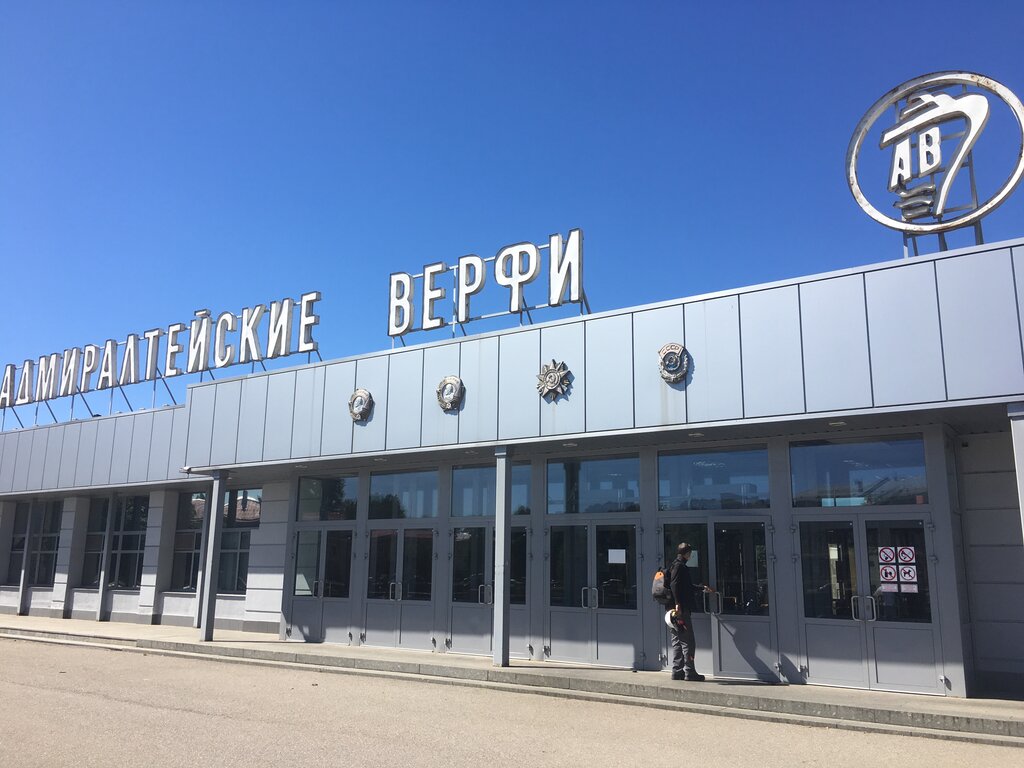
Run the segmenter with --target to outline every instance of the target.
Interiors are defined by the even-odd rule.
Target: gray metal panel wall
[[[879,406],[944,400],[946,396],[938,309],[933,262],[909,263],[905,267],[868,272],[865,276],[874,403]]]
[[[127,482],[134,430],[134,423],[137,418],[135,414],[116,417],[114,421],[114,437],[109,478],[108,482],[112,484],[122,484]]]
[[[26,488],[33,490],[39,490],[42,485],[42,478],[50,429],[35,429],[32,434],[31,455]]]
[[[540,399],[536,388],[537,378],[540,368],[540,330],[513,333],[499,337],[498,420],[498,438],[502,440],[536,436],[539,432],[539,417]]]
[[[799,292],[795,285],[745,294],[740,298],[740,310],[744,408],[745,418],[800,413],[805,410],[803,386],[803,368],[800,320]]]
[[[800,286],[806,405],[808,412],[870,407],[872,397],[863,275],[844,277],[808,283]]]
[[[1013,272],[1009,249],[986,253],[974,254],[936,262],[936,270],[948,395],[950,399],[956,399],[1016,393],[1024,390],[1024,367],[1021,356],[1019,319]]]
[[[447,411],[440,407],[437,397],[437,388],[444,377],[451,375],[460,376],[460,344],[448,344],[427,349],[423,351],[422,419],[420,443],[425,446],[457,443],[459,439],[460,411],[465,407],[469,392],[470,384],[464,381],[465,391],[463,401],[459,408]],[[479,390],[473,381],[474,396],[479,397]]]
[[[28,484],[28,474],[31,458],[31,450],[33,435],[32,431],[23,431],[18,433],[17,453],[15,458],[14,467],[13,491],[22,491],[27,490]]]
[[[585,364],[586,430],[593,431],[633,428],[634,424],[633,404],[633,345],[632,314],[625,314],[585,322],[586,358]]]
[[[7,492],[11,491],[13,484],[14,467],[17,444],[17,433],[13,432],[0,433],[0,492]]]
[[[541,398],[534,385],[533,394],[540,403],[540,428],[542,436],[582,432],[586,430],[586,396],[587,382],[584,373],[586,360],[584,323],[569,324],[541,329],[541,365],[564,361],[571,373],[571,385],[566,396],[562,396],[552,399]],[[542,369],[537,366],[535,376]]]
[[[186,450],[189,422],[189,415],[187,407],[174,408],[166,479],[186,477],[179,470],[186,465]]]
[[[348,403],[355,386],[355,377],[356,365],[354,361],[329,365],[325,367],[325,378],[321,444],[320,453],[324,455],[346,454],[351,452],[352,446],[353,423],[348,410]]]
[[[174,417],[175,413],[184,408],[165,408],[156,412],[153,417],[153,425],[147,479],[152,481],[166,478],[168,474]]]
[[[466,387],[464,402],[458,418],[458,441],[464,443],[497,440],[499,396],[498,386],[499,356],[499,339],[495,337],[480,339],[461,342],[460,374]]]
[[[423,350],[414,350],[390,355],[390,369],[388,379],[388,398],[386,446],[389,450],[415,447],[419,446],[422,408],[423,374]]]
[[[378,451],[385,449],[386,425],[389,405],[387,395],[389,356],[381,356],[360,360],[356,364],[355,388],[362,388],[369,391],[375,402],[373,409],[368,419],[354,423],[352,446],[353,452]],[[348,397],[345,401],[347,411]]]
[[[238,436],[242,380],[228,380],[207,389],[215,389],[213,421],[210,449],[210,465],[234,464],[236,456],[236,443]]]
[[[116,424],[114,418],[102,418],[98,422],[94,460],[90,485],[107,485],[110,481],[110,476]]]
[[[291,454],[294,459],[318,455],[320,451],[324,401],[325,369],[321,367],[301,369],[296,372],[295,396],[295,409],[293,423]]]
[[[72,422],[66,426],[62,448],[60,468],[58,478],[58,488],[68,488],[74,486],[79,450],[80,437],[82,430],[82,424],[78,422]],[[0,489],[2,489],[2,480],[0,480]]]
[[[657,426],[684,423],[686,419],[686,383],[670,384],[664,381],[659,373],[657,352],[667,343],[684,344],[683,307],[680,305],[633,313],[633,345],[634,418],[637,427]]]
[[[67,432],[67,425],[61,425],[51,426],[46,452],[44,470],[42,478],[41,487],[45,489],[54,489],[59,487],[59,478],[64,439]]]
[[[742,375],[739,338],[738,296],[727,297],[693,303],[685,305],[685,345],[690,353],[692,362],[687,378],[687,409],[689,422],[710,421],[741,418],[743,414],[742,393]]]
[[[295,402],[295,371],[285,371],[268,376],[266,429],[264,434],[263,457],[266,461],[290,458],[293,414]]]
[[[206,466],[210,464],[211,449],[215,410],[218,385],[192,387],[188,391],[188,403],[186,408],[189,413],[185,465],[190,466]]]
[[[257,462],[263,460],[263,448],[266,419],[268,380],[266,376],[245,378],[242,382],[241,397],[239,412],[239,425],[236,446],[236,462],[241,463]]]
[[[139,413],[135,416],[131,452],[128,469],[127,482],[136,483],[147,481],[149,474],[149,459],[153,443],[153,425],[156,414],[151,411]]]

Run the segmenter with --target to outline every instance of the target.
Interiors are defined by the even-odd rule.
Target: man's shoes
[[[685,675],[681,673],[674,673],[670,676],[672,680],[679,680],[681,681],[686,679]]]
[[[682,679],[689,682],[701,682],[705,681],[705,676],[695,672],[686,674]]]

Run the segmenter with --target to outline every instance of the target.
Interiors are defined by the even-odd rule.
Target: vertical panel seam
[[[460,402],[460,406],[456,413],[456,439],[455,441],[456,445],[461,444],[461,414],[465,405]],[[458,342],[458,375],[461,382],[462,378],[462,360],[463,342]]]
[[[942,316],[941,302],[939,290],[939,283],[937,271],[937,262],[933,259],[932,264],[935,289],[936,308],[940,341],[940,353],[942,366],[944,393],[944,400],[949,401],[948,377],[947,377]]]
[[[387,366],[385,392],[384,436],[384,445],[383,449],[386,453],[388,449],[387,442],[388,432],[387,427],[390,414],[390,377],[391,373],[390,369],[390,365],[392,361],[393,354],[386,355]]]
[[[583,395],[583,427],[582,432],[586,434],[587,428],[587,410],[588,396],[589,392],[587,362],[588,362],[587,347],[588,332],[591,321],[583,321],[581,324],[583,328],[582,348],[584,377],[583,386],[584,391]]]
[[[239,394],[236,415],[236,422],[234,440],[233,439],[234,447],[232,454],[235,462],[238,463],[238,439],[242,422],[242,404],[244,385],[244,379],[240,379],[238,383]]]
[[[289,432],[289,449],[287,454],[288,458],[295,458],[295,440],[297,405],[298,381],[300,371],[295,371],[292,376],[291,420]]]
[[[689,407],[688,379],[692,380],[692,370],[688,369],[687,375],[683,380],[684,385],[683,388],[684,395],[683,406],[683,423],[688,425],[689,421],[688,409]],[[690,355],[686,347],[686,303],[680,305],[682,325],[681,327],[682,339],[682,343],[687,355]]]
[[[1018,330],[1018,339],[1021,352],[1021,364],[1022,372],[1024,372],[1024,336],[1022,336],[1020,306],[1020,301],[1017,288],[1017,281],[1014,254],[1016,250],[1011,248],[1009,254],[1009,258],[1013,283],[1013,290],[1015,301]]]
[[[500,426],[501,400],[501,336],[495,338],[496,356],[495,376],[496,380],[495,411],[495,436],[499,441],[501,438]]]
[[[802,285],[798,283],[796,286],[797,290],[798,332],[800,351],[800,360],[801,382],[803,409],[802,407],[802,413],[808,413],[808,408],[806,390],[806,378],[805,349],[803,333],[802,304]]]
[[[324,366],[319,370],[323,370],[324,387],[321,396],[320,434],[320,437],[317,446],[317,455],[324,456],[324,424],[326,417],[327,389],[327,384],[328,370],[330,366]]]
[[[629,358],[631,366],[635,368],[635,330],[634,321],[636,312],[629,312],[629,339],[630,351]],[[635,371],[631,369],[630,382],[632,407],[631,410],[631,421],[630,428],[636,429],[636,390]]]
[[[862,291],[864,315],[865,334],[869,379],[869,391],[871,399],[871,408],[875,407],[875,395],[874,390],[871,340],[870,325],[868,313],[866,278],[865,273],[861,273],[862,283]]]
[[[736,309],[737,329],[739,353],[740,399],[741,397],[741,418],[746,418],[745,389],[743,351],[742,328],[742,314],[741,309],[742,299],[742,295],[736,295]]]

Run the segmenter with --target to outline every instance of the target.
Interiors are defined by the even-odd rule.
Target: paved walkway
[[[966,699],[798,685],[774,685],[710,679],[704,683],[672,682],[666,672],[636,672],[563,663],[514,660],[509,668],[494,667],[490,658],[441,653],[279,641],[278,636],[218,629],[214,643],[200,643],[197,630],[191,628],[0,615],[0,638],[82,644],[148,653],[213,657],[227,662],[311,666],[322,671],[356,674],[413,676],[426,682],[500,688],[569,698],[611,700],[621,703],[809,725],[942,738],[1024,747],[1024,702],[989,699]]]

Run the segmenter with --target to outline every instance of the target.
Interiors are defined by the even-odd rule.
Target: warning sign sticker
[[[881,583],[878,588],[878,592],[886,593],[887,592],[899,592],[899,585],[895,583]]]
[[[899,580],[902,582],[917,582],[917,570],[916,566],[910,565],[902,565],[899,569]]]
[[[911,546],[902,546],[898,548],[898,558],[900,563],[905,564],[912,564],[916,562],[916,556],[915,547]]]
[[[896,548],[889,546],[883,546],[878,548],[878,560],[880,564],[890,564],[896,562]]]
[[[898,572],[896,566],[890,565],[882,565],[879,570],[880,576],[880,580],[883,582],[896,582]]]
[[[907,593],[918,593],[918,585],[915,583],[903,583],[899,585],[900,592]]]

